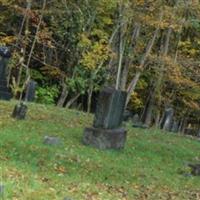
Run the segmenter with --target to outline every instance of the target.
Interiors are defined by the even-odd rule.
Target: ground
[[[68,110],[44,105],[30,104],[27,120],[21,121],[17,121],[11,118],[10,115],[16,102],[9,102],[0,101],[0,159],[1,183],[5,186],[3,199],[8,200],[62,200],[66,197],[76,200],[155,200],[169,200],[173,199],[178,200],[200,200],[200,177],[188,176],[188,170],[187,163],[192,162],[196,163],[200,161],[200,142],[180,135],[164,133],[154,129],[147,130],[133,129],[129,123],[125,125],[128,131],[128,137],[125,149],[121,151],[102,151],[89,147],[85,146],[81,143],[83,128],[91,125],[93,116],[73,110]],[[58,146],[49,146],[42,143],[43,139],[45,135],[52,136],[58,136],[62,139],[62,143]]]

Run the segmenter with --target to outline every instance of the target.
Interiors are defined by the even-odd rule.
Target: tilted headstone
[[[123,115],[125,107],[126,101],[127,93],[123,91],[117,90],[113,88],[107,87],[102,90],[99,96],[99,98],[97,104],[97,108],[95,114],[94,122],[93,127],[84,129],[83,142],[84,144],[93,146],[94,147],[101,149],[118,149],[123,148],[126,140],[126,130],[120,127],[122,123],[123,119]]]
[[[16,105],[13,111],[12,116],[14,118],[20,120],[22,120],[26,118],[27,111],[28,109],[27,105],[22,102],[21,103]]]
[[[0,47],[0,99],[6,100],[10,100],[12,96],[12,95],[9,88],[8,89],[7,78],[7,70],[8,72],[7,65],[8,61],[11,56],[11,54],[8,48],[6,47]]]
[[[37,84],[35,81],[31,80],[30,80],[27,85],[25,95],[25,101],[29,101],[30,102],[34,101],[35,97],[35,93]]]
[[[161,129],[168,131],[170,131],[172,126],[172,123],[174,112],[173,108],[169,108],[165,109],[165,111],[164,116],[161,123]]]

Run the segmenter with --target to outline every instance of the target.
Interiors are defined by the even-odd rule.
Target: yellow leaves
[[[138,109],[143,107],[143,103],[137,92],[133,92],[131,95],[130,102],[130,106],[135,109]]]
[[[49,65],[45,65],[45,66],[41,68],[44,74],[46,74],[54,78],[59,78],[65,76],[65,74],[63,74],[63,73],[60,69],[60,68],[53,66]]]
[[[104,40],[100,41],[93,44],[95,45],[91,46],[91,49],[83,53],[83,56],[80,63],[85,67],[91,70],[95,69],[95,68],[103,62],[107,60],[109,56],[109,49],[107,45],[108,44],[104,44]]]
[[[86,34],[82,33],[80,36],[80,41],[78,45],[80,48],[87,48],[91,46],[92,42],[87,36]]]
[[[7,45],[11,44],[15,42],[17,38],[14,36],[6,36],[4,37],[0,37],[0,43],[3,44]]]
[[[187,40],[179,42],[179,48],[181,52],[189,58],[195,57],[199,56],[197,55],[200,54],[199,45],[200,47],[200,42],[198,39],[196,42],[196,46],[194,46],[194,45],[191,41]]]

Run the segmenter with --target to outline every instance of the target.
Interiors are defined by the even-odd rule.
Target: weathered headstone
[[[195,176],[200,176],[200,164],[191,164],[187,165],[191,168],[191,174]]]
[[[8,48],[4,47],[0,47],[0,99],[6,100],[10,100],[12,97],[12,95],[8,86],[7,81],[7,65],[8,61],[11,56],[11,54]]]
[[[170,131],[171,127],[172,127],[172,123],[174,112],[173,108],[167,108],[166,110],[165,108],[165,112],[161,123],[161,129],[168,131]]]
[[[179,129],[179,125],[178,121],[174,120],[173,120],[171,128],[171,132],[176,133],[177,133]]]
[[[126,101],[127,93],[123,91],[117,90],[113,88],[109,87],[103,89],[99,96],[99,98],[97,104],[97,108],[95,114],[94,122],[93,127],[84,129],[83,142],[84,144],[93,146],[100,149],[118,149],[123,148],[126,140],[126,130],[120,127],[122,123],[123,119],[123,115]]]
[[[194,128],[190,127],[192,128],[186,128],[185,130],[185,134],[188,135],[194,136],[198,136],[198,130]]]
[[[134,114],[133,119],[132,120],[134,124],[136,124],[141,123],[141,122],[140,118],[138,114]]]
[[[12,117],[16,119],[21,120],[25,119],[27,112],[28,108],[27,105],[22,102],[21,103],[16,105],[13,111],[12,116]]]
[[[121,124],[123,120],[123,115],[125,106],[124,103],[126,101],[127,93],[110,87],[107,87],[109,88],[105,88],[100,94],[99,97],[95,114],[94,125],[95,128],[100,128],[109,129],[118,128]]]
[[[30,80],[27,85],[26,87],[25,96],[25,101],[29,101],[30,102],[34,101],[35,97],[35,93],[37,84],[35,81],[31,80]]]
[[[133,113],[129,110],[125,110],[123,116],[123,121],[127,121],[131,119],[132,119],[133,115]]]

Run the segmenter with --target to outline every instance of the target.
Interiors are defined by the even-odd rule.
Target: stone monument
[[[168,131],[170,131],[172,126],[173,119],[174,113],[174,109],[172,108],[168,108],[164,110],[166,111],[165,112],[163,118],[161,122],[161,129]]]
[[[35,81],[31,80],[30,80],[27,85],[26,87],[25,94],[25,101],[31,102],[34,101],[35,97],[35,93],[37,84]]]
[[[8,86],[7,79],[7,65],[8,61],[11,56],[11,54],[8,48],[6,47],[0,47],[0,99],[5,100],[10,100],[12,97],[12,95]]]
[[[15,106],[12,114],[12,117],[19,120],[24,120],[26,117],[27,112],[28,108],[26,104],[22,102],[21,102]]]
[[[89,128],[85,128],[83,138],[83,143],[86,145],[90,145],[99,149],[120,149],[124,147],[126,139],[126,130],[120,127],[122,123],[123,119],[123,115],[125,107],[126,100],[127,94],[126,92],[109,87],[105,87],[100,93],[97,104],[93,126]]]

